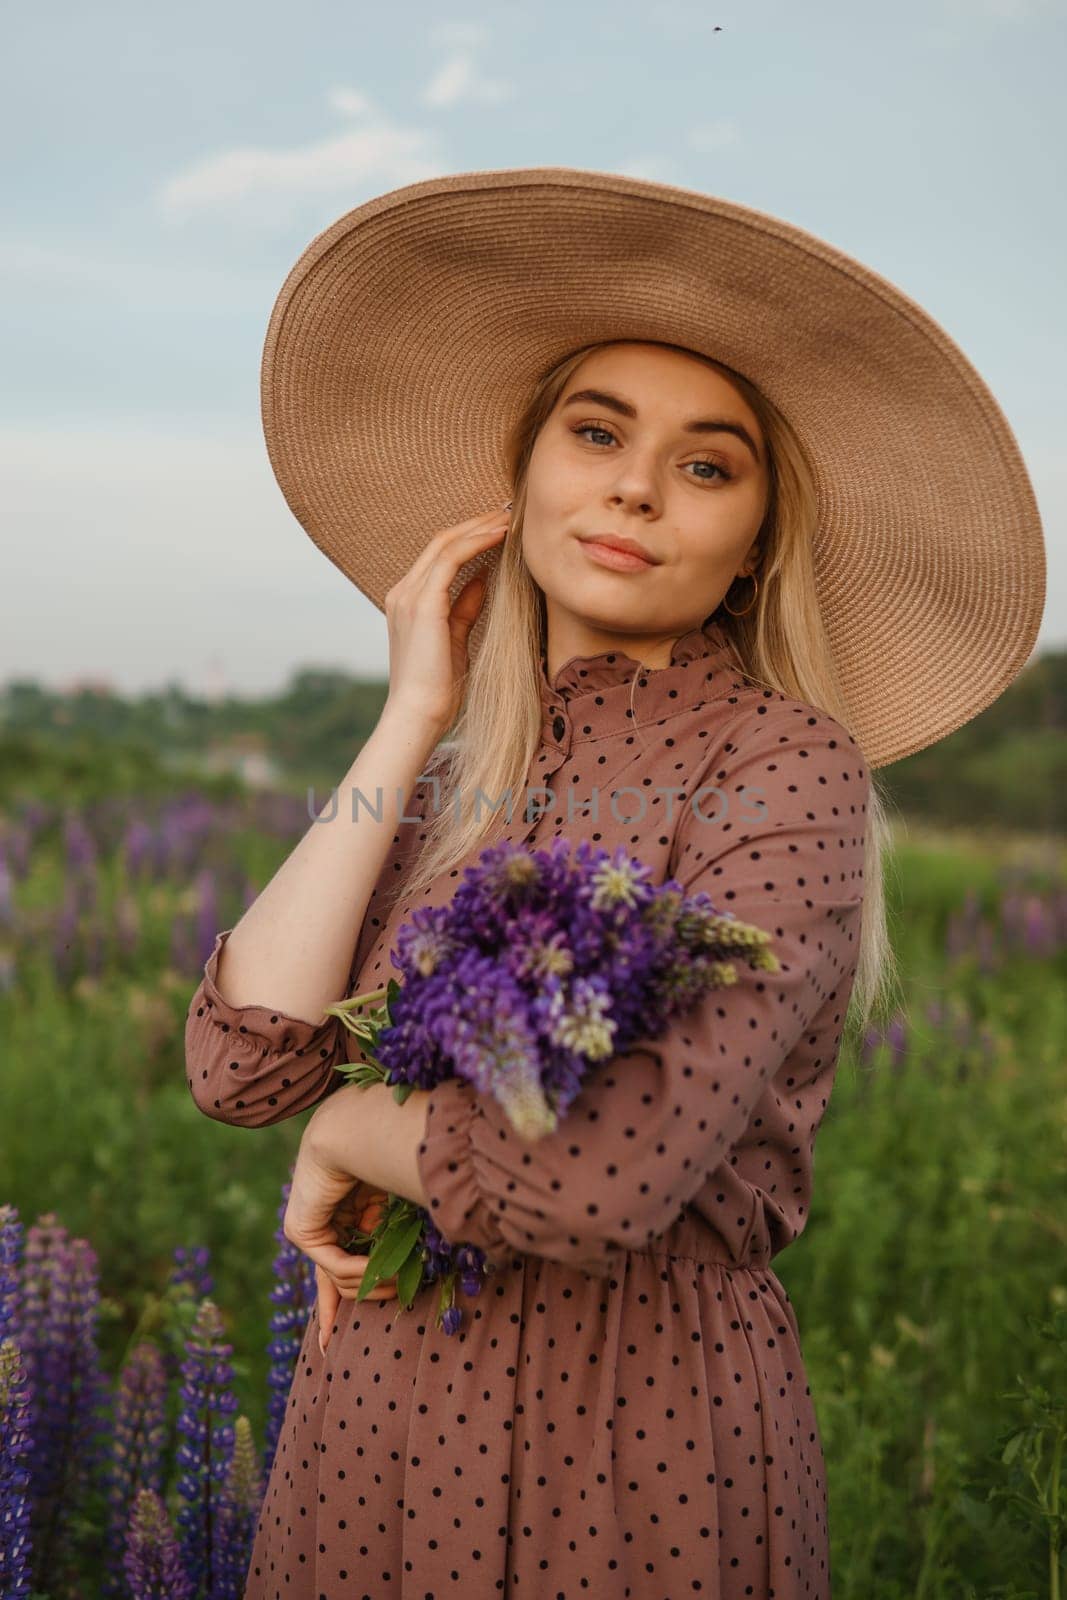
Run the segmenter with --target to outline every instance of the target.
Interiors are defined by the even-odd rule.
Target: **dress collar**
[[[620,649],[589,656],[571,656],[549,681],[544,651],[539,658],[539,679],[542,708],[542,737],[545,743],[568,749],[572,740],[600,737],[661,719],[745,686],[735,645],[721,624],[710,620],[680,636],[673,645],[669,665],[650,669]]]

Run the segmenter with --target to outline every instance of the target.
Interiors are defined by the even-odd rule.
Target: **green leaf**
[[[334,1069],[347,1081],[363,1087],[384,1081],[385,1072],[378,1062],[365,1062],[361,1061],[336,1064]]]
[[[405,1308],[409,1308],[422,1283],[424,1263],[421,1247],[411,1252],[397,1273],[397,1281],[398,1297]]]
[[[384,1234],[380,1242],[380,1247],[382,1258],[381,1276],[388,1277],[396,1274],[409,1254],[412,1247],[419,1239],[422,1229],[421,1217],[415,1216],[389,1230]]]
[[[418,1249],[422,1226],[422,1219],[417,1216],[406,1222],[390,1222],[370,1252],[366,1270],[356,1298],[362,1301],[380,1281],[397,1275],[412,1250]]]

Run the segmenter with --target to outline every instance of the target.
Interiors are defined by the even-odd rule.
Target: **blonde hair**
[[[547,637],[544,598],[521,554],[527,471],[535,442],[575,369],[594,351],[625,342],[612,339],[572,351],[539,379],[506,441],[506,459],[514,496],[511,524],[486,593],[484,638],[467,675],[465,699],[447,744],[448,794],[507,796],[519,805],[541,734],[540,659]],[[736,618],[722,605],[712,614],[730,635],[748,681],[819,707],[849,728],[848,717],[817,600],[812,563],[812,537],[818,518],[813,476],[797,436],[776,407],[748,380],[720,362],[680,346],[665,345],[704,361],[723,374],[746,400],[759,421],[768,450],[770,494],[760,533],[757,601],[749,614]],[[882,859],[891,839],[886,800],[876,787],[872,771],[866,819],[863,914],[856,973],[846,1021],[866,1027],[883,988],[897,984],[897,967],[887,926]],[[439,874],[455,866],[494,831],[496,816],[490,807],[456,807],[442,801],[436,810],[428,806],[424,840],[403,885],[405,899],[419,898]]]

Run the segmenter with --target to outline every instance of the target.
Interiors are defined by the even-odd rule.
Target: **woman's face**
[[[711,614],[736,576],[754,565],[754,542],[765,512],[769,485],[765,442],[755,415],[728,379],[701,361],[676,351],[635,341],[592,352],[572,374],[539,435],[530,458],[522,534],[524,559],[546,598],[549,675],[570,657],[620,649],[651,668],[669,664],[672,643]],[[624,568],[590,543],[595,534],[637,541],[653,560]]]

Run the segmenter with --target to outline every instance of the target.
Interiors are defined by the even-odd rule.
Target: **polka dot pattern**
[[[519,805],[495,836],[540,844],[558,833],[626,846],[654,869],[774,933],[779,973],[740,972],[735,986],[714,992],[659,1039],[644,1041],[596,1069],[557,1132],[532,1147],[517,1139],[494,1101],[455,1081],[433,1091],[418,1165],[438,1228],[484,1249],[496,1268],[451,1339],[433,1326],[434,1290],[422,1290],[407,1313],[394,1302],[341,1302],[325,1359],[317,1347],[317,1312],[309,1319],[250,1563],[245,1600],[349,1595],[418,1600],[461,1594],[673,1600],[683,1595],[788,1600],[830,1596],[825,1466],[793,1308],[770,1262],[806,1226],[815,1139],[831,1091],[858,948],[869,771],[845,727],[806,703],[744,684],[727,636],[713,623],[676,641],[669,666],[648,670],[620,651],[570,659],[549,681],[542,662],[542,736],[528,782],[550,791],[529,818]],[[190,1009],[186,1050],[190,1089],[207,1114],[253,1126],[294,1114],[321,1099],[350,1036],[257,1007],[228,1008],[212,984],[222,933]],[[386,980],[395,929],[413,907],[402,895],[403,870],[420,831],[401,827],[363,924],[350,993]],[[432,885],[425,903],[446,902],[461,866]]]

